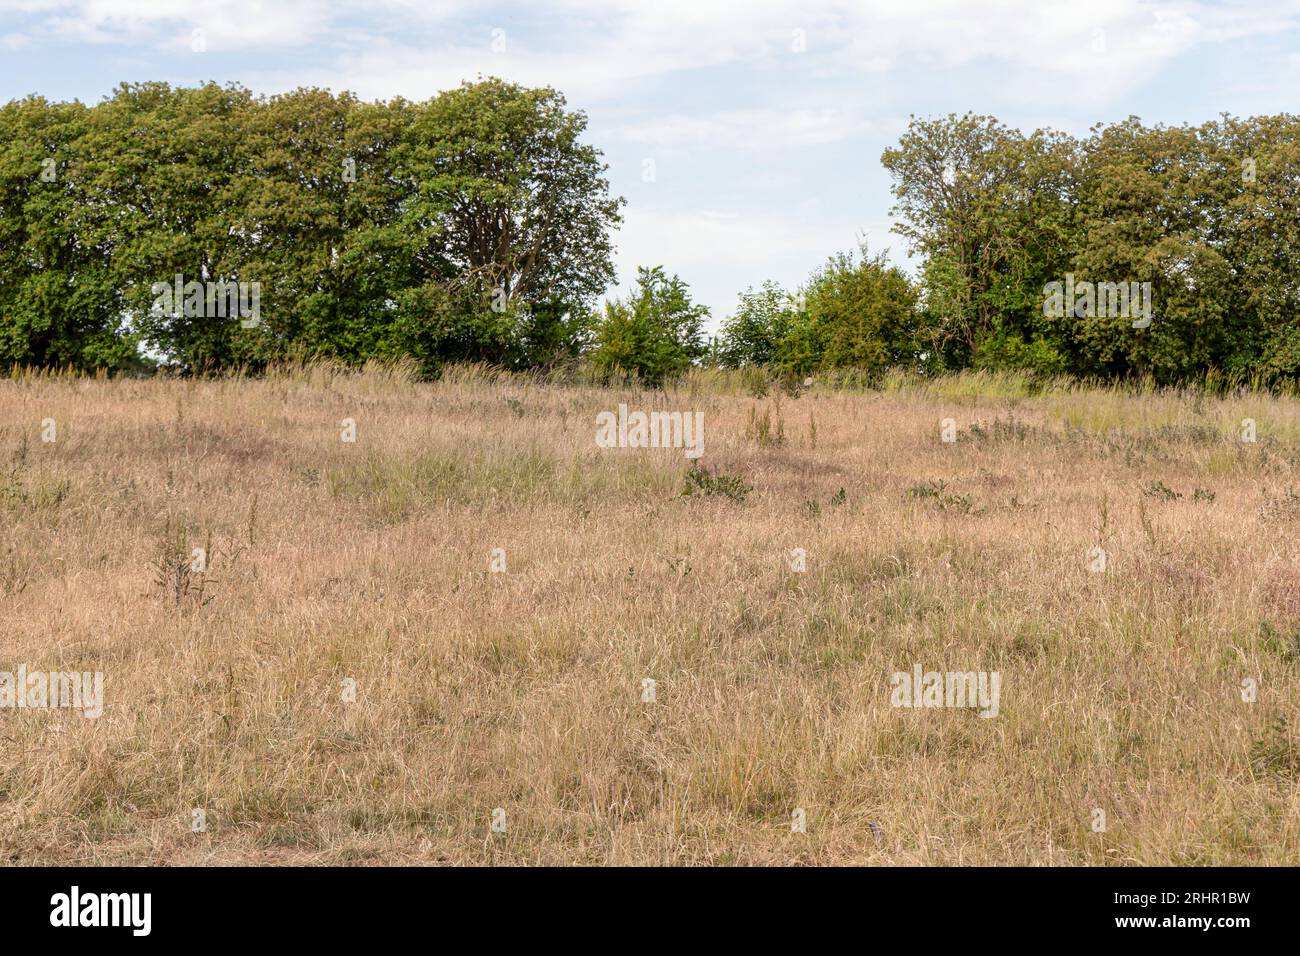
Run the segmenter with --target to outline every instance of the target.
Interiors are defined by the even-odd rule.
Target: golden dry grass
[[[99,721],[61,710],[0,710],[0,858],[10,863],[1211,864],[1300,864],[1300,481],[1300,401],[1250,393],[1229,398],[1057,388],[1029,398],[975,376],[921,384],[891,380],[885,390],[754,397],[702,374],[665,393],[550,386],[457,370],[432,386],[377,369],[355,377],[313,369],[258,380],[152,381],[22,378],[0,384],[0,669],[103,670],[107,707]],[[680,495],[688,463],[679,450],[597,449],[594,416],[624,400],[634,407],[704,411],[707,467],[754,486],[746,501]],[[890,707],[889,676],[919,663],[932,670],[998,670],[1001,713]],[[209,573],[160,585],[158,568],[211,540]],[[1105,574],[1089,573],[1087,553],[1099,545],[1111,556]],[[957,444],[939,442],[939,420],[953,417],[961,430]],[[1245,417],[1259,423],[1256,444],[1236,440]],[[506,550],[507,573],[488,573],[491,549]],[[207,833],[191,833],[191,809],[207,810]],[[507,833],[490,832],[493,808],[506,808]],[[789,569],[792,548],[807,549],[807,572]],[[356,419],[357,442],[339,441],[343,418]],[[807,833],[791,832],[793,808],[806,808]],[[44,418],[57,422],[57,442],[39,440]],[[1242,679],[1258,681],[1258,700],[1242,701]],[[1092,808],[1106,810],[1106,833],[1092,831]],[[656,702],[641,702],[645,677],[656,681]],[[356,680],[357,703],[343,702],[345,680]]]

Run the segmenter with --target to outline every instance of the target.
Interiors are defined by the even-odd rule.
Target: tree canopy
[[[629,295],[596,303],[615,278],[613,237],[624,201],[612,195],[600,151],[583,140],[587,119],[559,94],[488,77],[418,101],[365,102],[317,88],[261,97],[238,85],[124,84],[94,107],[30,97],[0,105],[0,364],[132,369],[157,359],[188,372],[323,356],[356,365],[372,358],[414,357],[431,374],[447,361],[476,360],[508,368],[548,366],[582,357],[600,374],[662,383],[701,361],[802,375],[818,370],[1007,368],[1105,378],[1143,375],[1168,383],[1213,372],[1271,380],[1300,376],[1300,119],[1289,115],[1219,119],[1196,126],[1146,126],[1134,116],[1076,137],[1048,130],[1023,132],[984,115],[915,118],[881,160],[893,180],[895,229],[918,264],[914,277],[867,251],[833,254],[794,291],[769,281],[747,290],[706,347],[707,309],[693,301],[686,281],[658,265],[643,266]],[[1080,307],[1053,308],[1051,289],[1087,289]],[[1133,321],[1137,292],[1152,314]],[[1122,309],[1095,309],[1099,296]]]
[[[162,83],[125,84],[98,105],[59,104],[35,97],[0,105],[0,363],[123,368],[138,361],[138,345],[187,369],[259,365],[288,357],[328,356],[352,362],[409,353],[432,367],[451,357],[524,364],[551,360],[571,343],[566,315],[585,313],[613,278],[611,231],[619,222],[622,200],[611,196],[599,152],[582,141],[587,119],[556,92],[486,78],[421,102],[369,102],[315,88],[264,98],[236,85],[172,88]],[[156,308],[154,286],[176,278],[201,283],[256,283],[260,293],[260,321],[250,324]]]

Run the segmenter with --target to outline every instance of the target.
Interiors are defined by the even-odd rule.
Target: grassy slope
[[[459,372],[432,386],[377,372],[340,378],[320,370],[256,381],[0,381],[0,669],[104,670],[108,709],[99,722],[61,711],[0,711],[0,859],[13,862],[626,863],[1300,863],[1300,401],[1250,394],[1229,398],[1059,388],[1031,398],[1000,380],[969,377],[875,391],[753,397],[707,374],[666,393],[552,387]],[[594,415],[625,400],[635,407],[704,410],[707,466],[753,485],[747,501],[679,496],[688,463],[679,450],[598,450]],[[919,663],[932,670],[999,670],[1002,713],[986,721],[970,711],[891,709],[888,676]],[[211,566],[203,581],[174,571],[211,538]],[[1106,574],[1088,572],[1088,549],[1100,545],[1111,555]],[[939,442],[939,420],[952,417],[961,430],[955,446]],[[487,826],[494,807],[507,809],[508,833],[494,836]],[[1257,420],[1258,443],[1235,441],[1244,417]],[[508,572],[488,573],[491,549],[505,549]],[[807,808],[807,834],[790,832],[793,808]],[[194,807],[207,809],[208,832],[189,832]],[[791,548],[807,549],[806,573],[787,567]],[[356,419],[356,444],[339,441],[341,419]],[[56,419],[58,442],[39,441],[43,418]],[[1258,680],[1258,701],[1242,702],[1244,677]],[[656,703],[641,702],[642,678],[656,680]],[[1092,832],[1092,808],[1106,810],[1107,832]],[[341,700],[345,679],[356,680],[357,703]]]

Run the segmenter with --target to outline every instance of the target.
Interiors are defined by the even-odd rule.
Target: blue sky
[[[121,81],[236,81],[268,94],[305,85],[351,90],[366,98],[423,98],[482,73],[557,88],[590,117],[589,140],[604,150],[614,191],[628,199],[625,224],[617,238],[620,281],[625,288],[639,264],[661,263],[684,278],[718,321],[734,308],[737,292],[768,278],[796,287],[828,254],[857,246],[859,236],[908,266],[907,249],[890,231],[890,182],[878,159],[914,115],[983,112],[1025,129],[1048,125],[1080,135],[1094,123],[1137,115],[1149,122],[1195,123],[1219,114],[1300,113],[1300,0],[1166,3],[1129,0],[1074,2],[881,0],[725,3],[706,0],[557,0],[520,4],[395,0],[216,0],[0,0],[0,100],[31,94],[95,103]]]

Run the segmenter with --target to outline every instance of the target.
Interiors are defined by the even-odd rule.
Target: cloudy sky
[[[618,242],[620,278],[625,287],[639,264],[661,263],[684,278],[719,319],[732,310],[738,292],[769,277],[793,288],[830,253],[867,242],[907,266],[907,249],[890,231],[890,182],[878,159],[913,115],[984,112],[1025,129],[1048,125],[1075,133],[1134,114],[1149,122],[1197,122],[1220,114],[1300,112],[1300,0],[1209,2],[970,0],[769,0],[543,0],[514,4],[452,0],[78,0],[0,0],[0,101],[32,94],[95,103],[121,81],[163,80],[176,84],[233,80],[268,94],[306,85],[351,90],[366,98],[423,98],[481,74],[555,86],[590,117],[589,138],[605,152],[614,190],[629,201]]]

